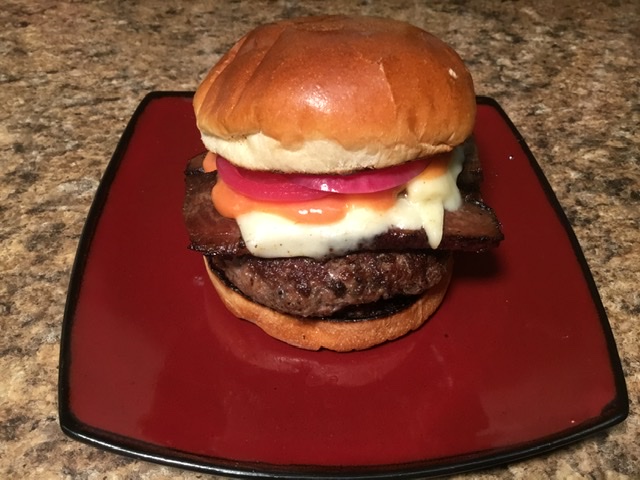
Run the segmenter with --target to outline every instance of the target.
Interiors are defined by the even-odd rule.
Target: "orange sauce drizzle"
[[[217,155],[211,152],[208,152],[203,160],[202,166],[205,172],[207,173],[212,172],[217,170],[217,165],[216,158],[217,160]]]
[[[399,193],[403,188],[390,189],[385,191],[365,194],[330,194],[325,197],[308,201],[288,202],[274,202],[255,200],[234,191],[224,182],[219,177],[211,195],[214,205],[220,214],[226,217],[233,218],[252,211],[257,211],[279,215],[294,222],[309,224],[325,224],[337,222],[345,217],[350,208],[365,207],[379,211],[387,210],[393,206]]]
[[[432,179],[446,174],[452,157],[450,153],[436,155],[432,158],[425,169],[415,178],[418,179]]]

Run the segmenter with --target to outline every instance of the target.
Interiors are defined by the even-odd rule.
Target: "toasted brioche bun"
[[[465,140],[471,133],[475,118],[476,104],[471,75],[456,52],[434,36],[405,22],[371,17],[324,16],[287,20],[258,27],[238,41],[207,75],[195,94],[194,109],[205,146],[239,166],[256,170],[307,173],[347,173],[362,169],[392,166],[420,157],[448,151]]]
[[[384,342],[398,338],[419,327],[437,310],[445,295],[450,282],[453,262],[449,261],[443,278],[440,283],[430,289],[415,302],[407,308],[389,316],[369,320],[355,321],[335,321],[308,319],[282,313],[256,303],[231,288],[210,268],[209,263],[205,257],[205,265],[210,278],[222,301],[229,311],[236,316],[254,323],[269,335],[294,346],[309,350],[318,350],[322,348],[342,352],[366,349]]]

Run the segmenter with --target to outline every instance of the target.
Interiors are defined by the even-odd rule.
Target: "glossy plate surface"
[[[493,100],[480,97],[476,137],[485,172],[483,196],[502,220],[506,241],[492,254],[458,256],[452,286],[438,313],[414,334],[366,351],[346,354],[302,351],[272,339],[250,323],[236,319],[223,308],[206,275],[200,255],[187,251],[188,239],[182,221],[183,173],[187,160],[203,150],[194,121],[189,93],[156,92],[149,95],[136,111],[102,180],[82,237],[72,277],[63,328],[59,394],[61,427],[72,438],[139,458],[217,474],[309,478],[393,478],[453,473],[512,461],[556,448],[624,420],[628,411],[627,393],[613,338],[590,273],[568,223],[530,151],[500,107]]]

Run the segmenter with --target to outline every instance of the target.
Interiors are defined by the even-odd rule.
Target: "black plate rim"
[[[147,106],[154,100],[167,97],[193,97],[193,91],[153,91],[146,95],[135,110],[122,135],[97,189],[81,234],[70,278],[61,331],[58,383],[58,413],[61,430],[69,437],[95,447],[136,459],[204,473],[243,478],[264,478],[354,480],[369,479],[373,480],[422,478],[456,474],[503,465],[552,451],[564,446],[575,443],[624,421],[629,413],[628,392],[614,336],[594,280],[576,236],[565,213],[542,170],[521,134],[498,102],[491,97],[477,96],[477,104],[490,106],[497,111],[508,126],[524,152],[549,202],[553,207],[570,241],[597,310],[607,347],[615,384],[616,396],[590,424],[582,424],[549,437],[528,442],[505,449],[478,452],[465,456],[378,466],[340,466],[286,465],[234,461],[229,459],[196,455],[151,444],[93,427],[79,420],[72,411],[69,400],[69,381],[71,338],[75,313],[83,274],[94,234],[107,198],[108,193],[134,132],[138,119]]]

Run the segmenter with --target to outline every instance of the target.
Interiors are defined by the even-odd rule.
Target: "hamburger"
[[[186,192],[183,210],[191,249],[203,255],[208,274],[223,303],[235,316],[253,322],[271,336],[303,349],[360,350],[397,338],[419,327],[435,312],[443,300],[451,278],[454,251],[481,251],[496,247],[504,236],[494,211],[482,202],[479,192],[482,173],[471,136],[477,108],[471,75],[455,51],[436,37],[406,22],[370,17],[326,16],[293,19],[260,26],[240,39],[209,72],[196,91],[193,102],[197,125],[207,151],[191,160],[186,170]]]

